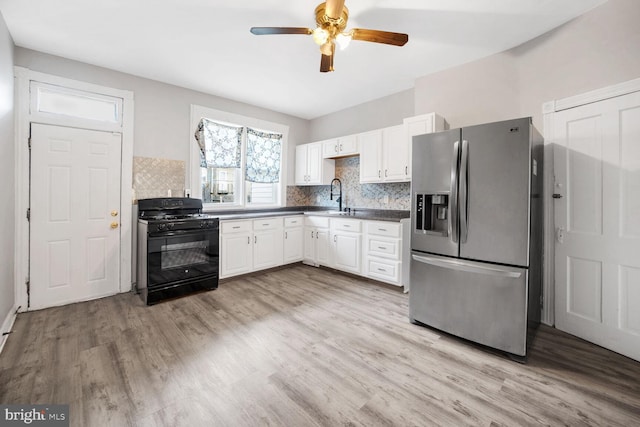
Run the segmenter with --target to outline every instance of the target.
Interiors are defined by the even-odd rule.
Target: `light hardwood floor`
[[[399,290],[320,269],[300,265],[221,283],[219,290],[145,307],[136,295],[130,294],[19,315],[0,359],[0,403],[70,403],[71,425],[212,426],[312,426],[505,425],[640,425],[640,367],[639,363],[547,327],[540,328],[527,365],[517,364],[504,356],[408,322],[408,297]]]

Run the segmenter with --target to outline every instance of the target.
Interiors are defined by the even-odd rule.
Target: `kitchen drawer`
[[[308,226],[320,228],[328,228],[329,226],[329,217],[315,216],[310,215],[312,216],[305,216],[305,225]]]
[[[220,222],[220,229],[222,234],[234,233],[245,232],[251,232],[252,228],[252,223],[248,219],[244,221],[224,221]]]
[[[279,217],[277,218],[264,218],[253,220],[253,231],[267,230],[279,228],[282,228],[283,218]]]
[[[377,221],[367,221],[367,233],[370,235],[383,236],[387,237],[400,238],[401,236],[401,225],[398,223],[387,222]]]
[[[367,258],[367,275],[372,278],[395,284],[399,284],[400,280],[400,262],[386,261],[373,258]]]
[[[285,217],[284,220],[284,226],[287,227],[299,227],[303,225],[304,221],[304,218],[301,214],[300,216],[290,217]]]
[[[337,219],[331,218],[330,225],[331,223],[331,229],[337,231],[343,231],[359,233],[361,232],[361,227],[362,221],[358,220],[348,219]]]
[[[378,238],[374,236],[368,236],[366,240],[366,245],[365,247],[368,255],[371,255],[400,261],[400,239],[388,239]]]

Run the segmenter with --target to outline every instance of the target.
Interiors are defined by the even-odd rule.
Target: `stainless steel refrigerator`
[[[542,203],[543,139],[527,117],[412,137],[412,219],[409,304],[411,322],[424,324],[463,338],[525,358],[528,343],[540,321],[542,262],[542,236],[543,214]]]

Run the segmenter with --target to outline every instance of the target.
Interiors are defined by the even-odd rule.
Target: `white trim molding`
[[[133,228],[132,207],[133,196],[132,181],[134,122],[134,96],[132,91],[111,88],[34,71],[16,65],[14,69],[15,83],[15,162],[16,166],[15,181],[15,274],[15,305],[21,312],[29,309],[29,300],[26,284],[29,279],[29,225],[26,215],[30,200],[29,149],[30,126],[32,122],[122,133],[121,169],[120,234],[120,278],[119,289],[121,293],[131,291],[132,281],[132,232]],[[53,117],[31,111],[30,82],[37,82],[100,95],[122,99],[122,123],[91,123],[86,120],[67,117]]]
[[[0,335],[0,355],[8,338],[10,335],[8,333],[11,332],[17,316],[17,309],[15,305],[10,309],[0,328],[0,334],[7,333],[7,335]]]
[[[640,78],[628,81],[565,98],[543,103],[542,107],[544,132],[544,154],[545,158],[544,179],[544,261],[543,284],[543,299],[542,322],[553,327],[555,321],[554,315],[555,301],[555,268],[554,264],[555,252],[555,234],[553,198],[555,177],[554,172],[554,114],[561,111],[621,96],[640,91]]]

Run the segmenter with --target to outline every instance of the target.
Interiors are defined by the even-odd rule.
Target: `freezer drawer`
[[[410,272],[411,278],[411,289],[409,299],[411,321],[417,321],[463,338],[520,356],[526,356],[527,332],[527,304],[528,270],[523,268],[500,266],[412,252]]]

